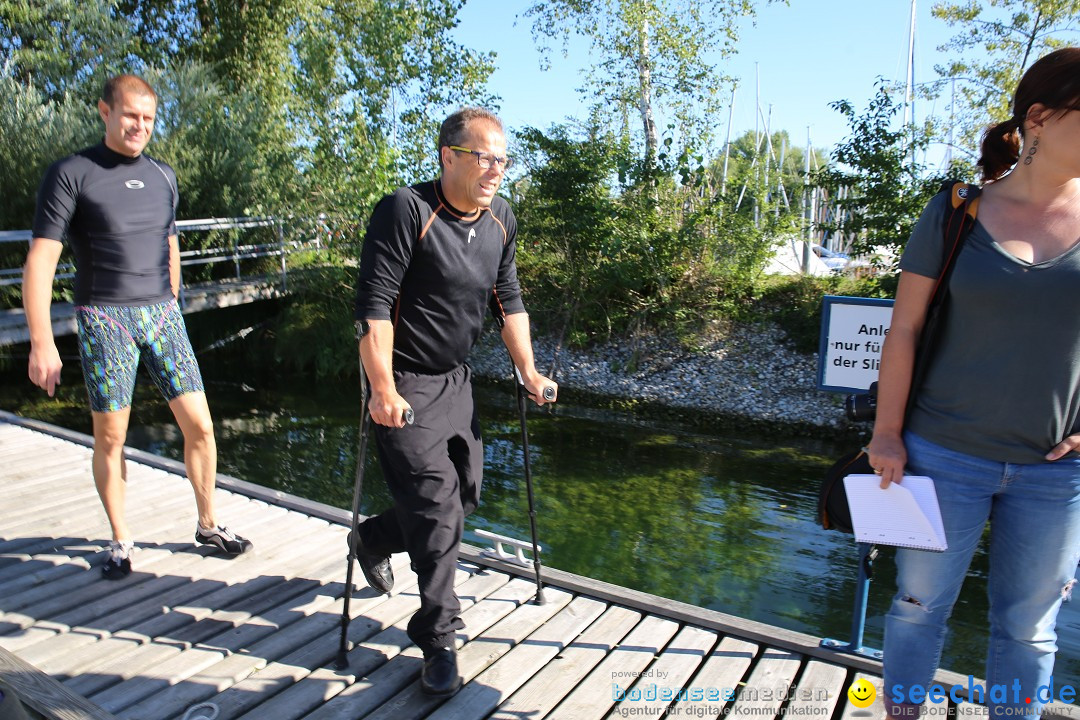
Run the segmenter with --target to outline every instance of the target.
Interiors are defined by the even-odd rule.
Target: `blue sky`
[[[719,68],[740,80],[736,94],[732,138],[755,127],[755,64],[759,75],[761,111],[767,115],[771,104],[771,130],[787,130],[794,143],[805,146],[808,132],[815,147],[829,147],[847,135],[842,116],[827,106],[831,100],[849,99],[861,110],[873,94],[876,77],[903,82],[906,76],[910,0],[790,0],[790,6],[760,4],[756,24],[743,23],[737,55],[721,62]],[[525,0],[467,0],[455,37],[475,50],[494,50],[498,56],[490,86],[502,99],[501,115],[511,131],[528,125],[545,128],[570,116],[584,117],[584,105],[575,89],[581,85],[581,69],[588,65],[588,45],[582,40],[566,59],[553,52],[551,70],[541,72],[528,18],[521,16],[530,3]],[[915,82],[935,79],[934,64],[944,60],[937,50],[955,31],[930,15],[931,0],[919,0],[916,23]],[[916,115],[920,117],[933,108],[916,105]],[[718,128],[718,141],[722,142],[726,128]]]

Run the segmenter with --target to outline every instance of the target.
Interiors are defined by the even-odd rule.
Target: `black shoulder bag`
[[[981,188],[957,181],[946,181],[939,192],[949,193],[950,204],[943,219],[943,264],[928,305],[924,324],[917,349],[910,390],[905,411],[905,418],[911,413],[918,390],[921,385],[941,334],[945,302],[947,298],[949,281],[958,255],[968,234],[974,226]],[[843,478],[850,474],[869,474],[873,472],[865,448],[844,455],[831,466],[825,474],[819,492],[818,517],[822,527],[848,533],[853,531]]]

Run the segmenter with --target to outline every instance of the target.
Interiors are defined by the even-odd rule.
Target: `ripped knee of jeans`
[[[916,598],[909,595],[905,595],[901,598],[903,602],[908,603],[920,608],[924,608],[924,604]]]
[[[1061,594],[1063,602],[1067,602],[1071,601],[1072,593],[1075,586],[1077,582],[1076,578],[1072,579],[1064,585],[1061,591]]]

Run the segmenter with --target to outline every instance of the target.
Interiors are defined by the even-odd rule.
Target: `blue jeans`
[[[1038,716],[1038,709],[1024,702],[1051,678],[1057,647],[1055,625],[1061,602],[1069,597],[1080,556],[1080,459],[1068,457],[1052,463],[1016,464],[991,461],[947,449],[908,432],[903,436],[908,454],[907,473],[934,478],[948,544],[945,553],[900,549],[896,553],[898,591],[885,620],[884,685],[887,706],[893,715],[909,714],[913,708],[892,707],[894,685],[929,687],[940,660],[948,619],[987,521],[991,522],[989,561],[990,638],[983,703],[990,705],[991,717],[1005,716],[1002,707],[1011,706]],[[992,685],[1008,686],[1007,701],[997,703],[989,696]],[[1014,702],[1013,683],[1020,681],[1019,702]]]

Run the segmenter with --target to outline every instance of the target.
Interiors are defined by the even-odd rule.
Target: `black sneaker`
[[[240,555],[252,549],[253,545],[250,541],[233,533],[227,528],[223,526],[218,526],[210,530],[205,530],[199,525],[195,534],[195,543],[215,546],[224,553],[230,555]]]
[[[105,579],[112,580],[118,580],[127,577],[132,571],[130,557],[134,546],[131,541],[120,542],[115,540],[110,542],[109,555],[102,567],[102,574]]]
[[[421,687],[423,692],[432,697],[448,697],[455,694],[461,687],[462,679],[458,671],[456,652],[455,648],[440,648],[424,654],[424,665],[421,680]]]
[[[359,537],[358,533],[354,530],[349,533],[348,542],[359,565],[370,587],[380,594],[387,594],[392,590],[395,581],[391,565],[388,557],[383,557],[367,551]]]

